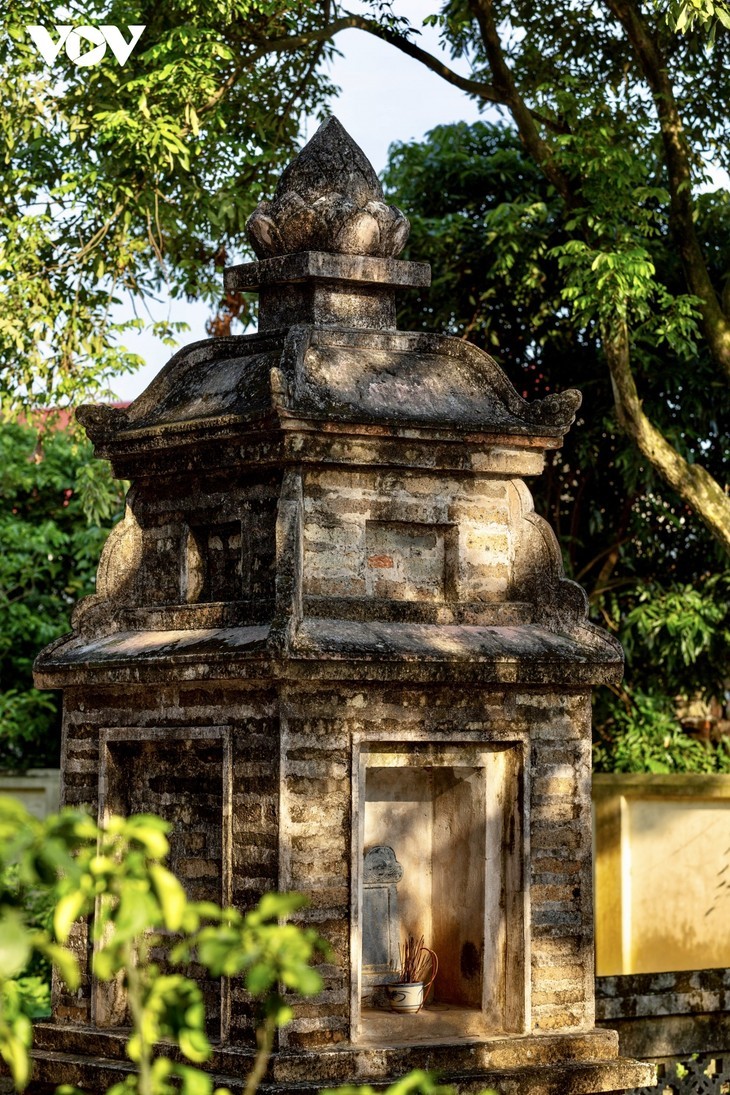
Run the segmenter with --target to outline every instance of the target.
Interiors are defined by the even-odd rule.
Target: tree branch
[[[602,340],[611,377],[615,405],[619,424],[667,484],[691,507],[726,551],[730,553],[730,498],[721,487],[701,465],[688,463],[671,445],[645,415],[636,387],[630,364],[629,332],[625,319],[619,318],[602,325]]]
[[[712,284],[695,229],[691,165],[683,124],[676,102],[666,60],[655,38],[632,0],[605,0],[609,9],[623,26],[652,94],[657,111],[668,170],[670,198],[670,224],[678,246],[688,286],[691,292],[699,298],[705,336],[714,359],[730,378],[730,318],[725,314]]]
[[[501,103],[502,99],[493,86],[460,75],[430,53],[396,32],[360,15],[349,13],[318,28],[299,34],[289,35],[276,39],[262,39],[254,50],[246,56],[246,63],[249,64],[270,53],[295,51],[319,41],[326,41],[346,29],[360,29],[388,43],[419,62],[448,82],[468,93],[491,102]]]
[[[340,18],[311,31],[279,38],[262,40],[253,51],[247,54],[243,62],[244,68],[269,53],[295,51],[319,41],[326,41],[346,29],[359,29],[387,43],[420,63],[450,84],[484,101],[502,105],[508,105],[502,93],[494,85],[465,77],[456,72],[439,59],[413,42],[394,31],[360,15],[348,13]],[[556,132],[565,132],[564,126],[536,111],[525,108],[534,120]]]
[[[118,203],[110,217],[101,226],[90,239],[68,258],[63,261],[53,264],[46,268],[49,271],[62,270],[74,265],[89,254],[106,235],[128,203],[128,199],[123,202]]]
[[[570,209],[575,203],[575,196],[569,179],[556,166],[551,148],[541,136],[535,123],[535,115],[527,106],[521,96],[504,56],[494,14],[493,0],[469,0],[469,7],[478,24],[493,77],[495,90],[499,96],[499,100],[508,108],[517,126],[520,138],[526,150],[554,186]]]
[[[632,537],[628,536],[621,536],[620,538],[603,549],[584,565],[581,569],[574,577],[575,582],[580,582],[583,577],[587,575],[594,566],[615,552],[618,554],[620,548],[631,541]],[[602,586],[606,584],[602,579],[603,571],[601,571],[593,591],[589,596],[595,596],[597,592],[602,592]]]

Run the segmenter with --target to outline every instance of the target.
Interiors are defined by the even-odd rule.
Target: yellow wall
[[[593,779],[596,954],[596,972],[598,976],[730,966],[730,776],[726,775],[596,775]]]

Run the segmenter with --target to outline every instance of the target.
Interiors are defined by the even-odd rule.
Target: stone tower
[[[371,165],[335,119],[330,119],[284,172],[271,202],[262,202],[248,223],[258,261],[227,270],[227,289],[260,292],[258,334],[203,340],[177,353],[127,410],[85,406],[77,415],[117,476],[132,480],[125,518],[111,534],[100,561],[96,595],[78,605],[72,632],[39,655],[38,685],[64,689],[64,803],[100,812],[156,811],[174,824],[171,864],[193,895],[249,908],[268,889],[299,890],[311,900],[305,916],[332,944],[322,996],[298,1005],[293,1022],[281,1032],[265,1091],[306,1093],[348,1079],[381,1084],[416,1066],[435,1068],[467,1093],[491,1084],[506,1093],[608,1092],[651,1082],[648,1067],[618,1058],[616,1036],[594,1025],[590,786],[590,697],[593,686],[620,679],[622,652],[611,638],[587,621],[584,591],[563,578],[556,537],[534,510],[524,478],[541,473],[546,450],[559,448],[581,399],[575,390],[527,404],[489,355],[456,338],[396,330],[395,291],[429,284],[429,267],[395,258],[408,236],[407,218],[387,203]],[[53,1020],[38,1031],[38,1076],[97,1090],[124,1067],[116,1002],[90,978],[82,927],[76,941],[88,973],[78,994],[56,993]],[[441,959],[432,1004],[417,1015],[398,1015],[373,1005],[373,971],[407,932],[422,933]],[[223,981],[203,986],[218,1042],[212,1067],[218,1080],[240,1090],[252,1054],[251,1008],[238,984]]]

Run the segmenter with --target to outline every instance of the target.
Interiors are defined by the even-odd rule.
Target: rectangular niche
[[[168,868],[180,878],[189,900],[231,904],[231,751],[230,730],[225,726],[171,728],[118,727],[101,730],[101,760],[99,778],[99,817],[103,819],[113,814],[154,813],[170,823]],[[229,1025],[230,1003],[228,981],[193,974],[204,996],[210,1036],[225,1039]],[[118,984],[93,981],[92,1010],[95,1026],[106,1027],[125,1025],[128,1020],[126,998]]]
[[[360,820],[353,846],[357,879],[353,918],[353,1039],[373,1045],[389,1039],[407,1043],[523,1031],[525,1026],[527,992],[523,828],[523,770],[521,745],[410,745],[400,744],[362,746],[354,816]],[[397,963],[398,944],[410,934],[420,937],[438,954],[439,971],[428,1007],[417,1015],[398,1015],[379,1005],[378,985],[388,980],[388,969]]]
[[[458,529],[455,525],[397,521],[384,521],[368,520],[366,524],[366,591],[368,596],[378,599],[439,603],[456,598],[458,560]]]
[[[189,603],[214,603],[239,600],[243,595],[243,545],[242,524],[239,520],[224,523],[190,527],[184,539],[181,572],[182,598]]]

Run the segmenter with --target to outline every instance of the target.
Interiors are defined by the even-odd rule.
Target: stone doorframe
[[[231,728],[227,726],[151,727],[128,726],[101,728],[100,733],[99,785],[98,809],[100,823],[104,823],[111,814],[126,811],[114,802],[121,799],[122,789],[110,784],[110,773],[113,766],[114,748],[136,742],[167,744],[175,741],[208,743],[219,742],[221,747],[221,795],[222,807],[220,823],[221,843],[220,895],[214,898],[224,907],[232,903],[232,751]],[[119,980],[104,983],[93,977],[91,995],[91,1020],[99,1028],[111,1028],[125,1024],[126,1010],[126,996]],[[220,1042],[227,1042],[230,1024],[231,1002],[230,982],[228,978],[221,978],[220,991]]]
[[[444,857],[441,869],[441,890],[432,896],[431,933],[436,932],[436,945],[445,979],[459,980],[453,967],[474,960],[479,963],[480,998],[461,1008],[462,1029],[467,1036],[512,1032],[521,1033],[529,1029],[530,1002],[529,855],[529,742],[524,735],[513,741],[475,739],[467,734],[457,740],[444,738],[417,742],[363,739],[353,742],[352,796],[351,997],[351,1040],[356,1043],[369,1041],[368,1025],[362,1017],[361,923],[363,903],[362,874],[369,773],[398,768],[433,771],[442,786],[434,792],[434,818],[436,795],[451,799],[451,818],[439,827],[460,845],[453,855]],[[483,830],[477,837],[460,834],[459,807],[446,783],[458,785],[457,769],[482,788],[471,792],[469,810],[472,828],[477,794],[483,810]],[[453,913],[442,906],[463,896],[466,905],[476,906],[481,938],[448,951],[448,936],[453,927]],[[464,924],[461,934],[472,935]],[[457,999],[461,991],[457,983],[454,988]],[[496,873],[498,886],[489,883]]]

